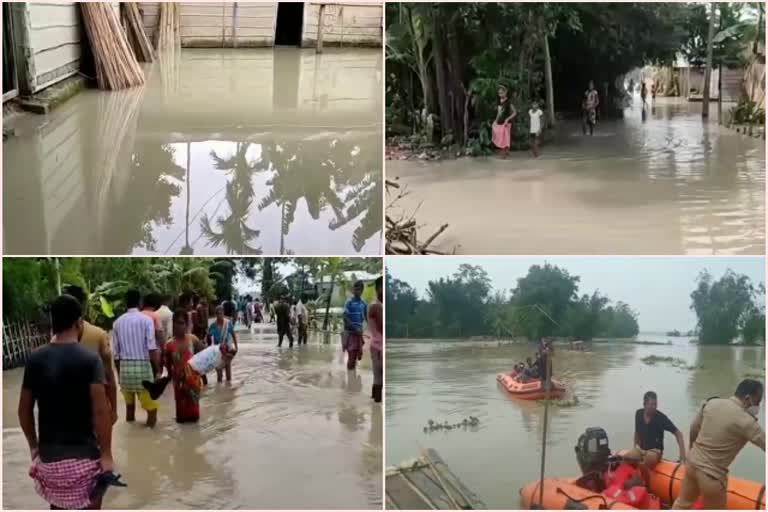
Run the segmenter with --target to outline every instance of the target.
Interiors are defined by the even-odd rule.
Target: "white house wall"
[[[274,26],[277,10],[277,3],[261,3],[237,2],[236,17],[234,3],[217,2],[205,3],[191,3],[180,2],[180,22],[182,47],[266,47],[274,45]],[[152,41],[159,19],[159,4],[143,2],[138,5],[143,13],[145,30]]]
[[[181,43],[183,47],[268,47],[274,46],[274,39],[278,2],[255,3],[237,2],[236,30],[234,29],[235,9],[234,3],[222,2],[198,3],[180,2]],[[381,46],[383,30],[383,7],[379,4],[364,5],[356,4],[327,4],[324,17],[324,43],[331,45],[354,45]],[[302,46],[313,47],[316,43],[320,3],[305,2],[302,36]],[[159,3],[142,2],[138,4],[143,14],[144,26],[151,40],[154,36],[159,18]]]
[[[346,44],[355,45],[382,46],[383,33],[383,6],[379,4],[364,5],[356,4],[344,4],[328,3],[324,9],[323,32],[323,43],[331,45],[342,45]],[[312,47],[316,45],[320,8],[321,2],[305,2],[302,45],[306,47]]]
[[[35,74],[33,93],[77,73],[80,69],[81,47],[81,42],[85,36],[82,32],[80,25],[78,7],[76,3],[28,3],[29,29],[29,38]]]

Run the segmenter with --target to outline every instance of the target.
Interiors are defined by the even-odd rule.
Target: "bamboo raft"
[[[435,450],[431,449],[422,450],[421,455],[418,459],[406,462],[397,467],[388,469],[386,473],[385,495],[386,503],[386,509],[409,510],[454,510],[487,509],[486,505],[455,476]]]

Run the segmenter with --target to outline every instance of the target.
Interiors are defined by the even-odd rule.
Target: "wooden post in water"
[[[238,15],[238,2],[234,2],[233,7],[233,13],[232,34],[233,48],[237,48],[237,37]]]
[[[323,30],[325,10],[326,4],[322,2],[319,7],[318,26],[317,38],[316,45],[316,53],[321,54],[323,51]]]
[[[543,509],[544,481],[546,453],[546,446],[548,426],[548,413],[550,400],[551,380],[551,360],[552,354],[547,352],[544,357],[546,362],[544,387],[545,393],[545,400],[544,419],[542,445],[542,451],[540,471],[539,500],[539,508]],[[548,352],[548,349],[543,349],[544,351]]]

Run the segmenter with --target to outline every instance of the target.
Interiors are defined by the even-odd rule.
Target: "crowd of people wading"
[[[175,420],[180,423],[196,423],[200,417],[200,396],[207,383],[206,374],[215,370],[219,382],[232,380],[231,368],[238,352],[238,338],[235,326],[239,321],[249,330],[253,322],[263,320],[261,305],[247,296],[237,302],[226,300],[215,307],[215,319],[209,319],[209,304],[191,294],[183,294],[175,300],[155,294],[142,295],[136,289],[125,293],[126,312],[114,321],[111,337],[107,332],[82,318],[86,296],[82,289],[72,286],[50,304],[50,316],[53,335],[49,343],[33,352],[26,363],[18,409],[19,421],[30,448],[31,466],[29,472],[38,494],[54,509],[99,509],[108,486],[125,486],[116,472],[112,454],[112,427],[118,420],[117,387],[125,400],[125,422],[135,422],[137,402],[146,414],[146,426],[152,428],[159,422],[159,399],[168,384],[172,384],[175,402]],[[373,373],[372,399],[379,403],[382,399],[383,377],[383,285],[380,276],[376,281],[376,300],[369,306],[361,297],[364,287],[361,281],[355,283],[343,311],[342,349],[347,353],[347,369],[353,371],[363,354],[365,339],[369,338]],[[307,344],[308,310],[303,300],[293,301],[286,295],[270,308],[270,320],[277,324],[280,348],[285,335],[293,347],[293,330],[297,330],[299,344]],[[35,405],[38,409],[37,422],[34,413]]]

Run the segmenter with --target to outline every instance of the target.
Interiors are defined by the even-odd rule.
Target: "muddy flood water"
[[[433,340],[389,340],[387,348],[386,463],[389,467],[416,457],[422,448],[435,448],[454,473],[492,509],[519,507],[519,489],[539,477],[544,407],[540,402],[511,399],[496,385],[496,375],[535,352],[535,345],[492,342]],[[652,389],[659,394],[659,409],[666,413],[684,434],[687,444],[690,423],[701,403],[711,396],[731,396],[738,382],[749,374],[764,374],[765,348],[697,347],[684,338],[675,338],[672,345],[642,345],[613,342],[588,344],[589,354],[556,349],[554,363],[555,377],[563,379],[580,401],[576,406],[550,408],[547,445],[546,474],[552,477],[574,477],[580,474],[574,451],[577,438],[586,428],[598,426],[606,430],[612,450],[632,447],[635,410],[642,406],[642,394]],[[765,455],[758,447],[747,445],[731,467],[731,475],[761,482],[765,479]],[[479,426],[472,428],[424,433],[428,421],[456,423],[471,415],[480,419]],[[662,364],[649,366],[640,360],[649,355],[677,357],[700,369],[685,370]],[[668,434],[665,438],[665,457],[677,461],[678,451],[674,437]],[[640,335],[638,339],[666,343],[665,336]],[[762,405],[759,418],[765,429],[765,411]]]
[[[298,49],[184,49],[175,59],[165,58],[145,66],[147,85],[120,92],[106,92],[90,89],[77,95],[48,116],[25,115],[15,126],[16,135],[3,142],[4,246],[6,254],[298,254],[377,254],[381,252],[382,191],[382,130],[382,51],[374,49],[330,49],[321,55]]]
[[[410,192],[390,213],[397,216],[415,213],[424,239],[446,222],[450,228],[437,239],[435,249],[466,254],[764,254],[765,242],[765,142],[719,126],[715,107],[709,122],[701,122],[701,104],[661,97],[644,119],[636,97],[633,108],[626,109],[624,119],[599,122],[593,137],[583,136],[580,122],[560,121],[554,141],[543,145],[541,158],[535,160],[530,152],[516,151],[506,160],[497,157],[456,159],[437,162],[409,161],[386,161],[387,179],[399,178]]]
[[[114,428],[112,445],[116,468],[129,487],[108,490],[103,508],[136,509],[256,509],[380,509],[382,501],[382,408],[370,399],[371,369],[368,353],[356,373],[348,372],[340,360],[340,343],[323,344],[311,337],[307,346],[277,349],[274,326],[257,326],[254,336],[240,330],[240,351],[233,364],[233,383],[216,385],[214,373],[201,399],[201,419],[199,425],[179,425],[174,422],[173,390],[163,394],[157,427],[151,431],[140,423],[146,416],[138,410],[136,425],[124,422],[124,402],[119,404],[120,419]],[[45,503],[38,497],[28,474],[29,452],[16,415],[22,372],[21,368],[3,372],[3,507],[23,509],[45,509]]]

